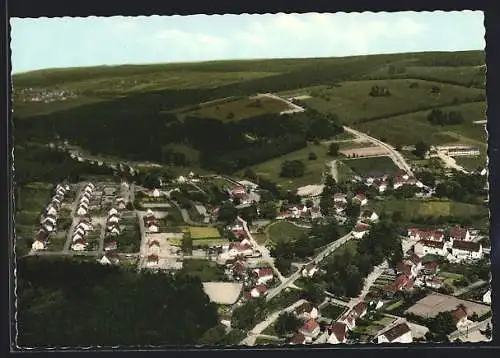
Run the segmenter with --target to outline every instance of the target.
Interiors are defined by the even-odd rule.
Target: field
[[[192,240],[194,240],[216,239],[220,238],[220,234],[218,229],[214,227],[188,227],[187,230],[189,233]]]
[[[486,102],[475,102],[460,105],[444,107],[440,109],[443,111],[457,111],[461,112],[464,118],[464,122],[460,125],[438,126],[430,124],[427,119],[430,110],[426,110],[357,124],[355,128],[377,138],[382,138],[389,143],[396,145],[414,145],[417,141],[422,140],[429,144],[434,144],[459,143],[470,144],[471,139],[473,144],[482,144],[483,149],[486,149],[486,133],[483,126],[472,122],[484,119],[486,107]],[[461,137],[454,135],[458,133]]]
[[[267,161],[254,166],[252,168],[257,175],[277,183],[280,188],[288,190],[294,190],[302,186],[310,184],[318,184],[322,181],[322,176],[327,167],[326,168],[327,161],[335,159],[328,155],[328,146],[320,144],[319,145],[309,144],[307,147]],[[306,165],[305,174],[301,177],[291,179],[280,177],[281,167],[282,163],[286,160],[300,160]],[[317,160],[309,160],[308,156],[312,151],[317,155]]]
[[[183,260],[183,268],[179,272],[180,275],[184,275],[195,276],[199,278],[202,282],[221,281],[225,279],[223,270],[218,267],[215,262],[205,260],[195,259],[189,260]]]
[[[455,158],[456,163],[461,166],[465,168],[467,170],[473,171],[479,168],[484,168],[486,165],[486,161],[484,157],[485,156],[480,156],[476,157],[459,157]]]
[[[452,105],[456,100],[460,103],[472,101],[484,92],[479,89],[428,81],[408,79],[390,79],[386,80],[352,81],[339,83],[339,86],[318,86],[307,88],[306,92],[312,97],[304,100],[306,104],[319,111],[337,114],[345,124],[359,123],[365,120],[393,116],[398,114],[414,112],[433,107]],[[373,97],[368,94],[373,86],[387,87],[392,95],[385,97]],[[435,86],[439,87],[441,94],[431,93],[431,88]],[[413,88],[409,87],[413,83],[417,83],[419,87]]]
[[[342,149],[340,151],[343,155],[349,158],[354,157],[369,157],[386,155],[390,154],[388,150],[379,146],[360,146],[357,147]]]
[[[409,308],[407,312],[423,317],[434,317],[440,312],[451,311],[455,309],[459,304],[463,304],[466,308],[469,315],[476,313],[480,317],[489,311],[490,311],[490,307],[486,305],[474,303],[450,296],[433,293],[425,297]]]
[[[298,227],[292,223],[286,222],[275,222],[269,226],[266,230],[268,239],[275,243],[282,242],[286,242],[293,241],[297,239],[302,235],[308,232],[309,230],[302,228]]]
[[[379,214],[391,215],[395,212],[401,212],[406,220],[411,220],[414,218],[431,216],[435,217],[444,216],[465,217],[464,218],[482,214],[487,217],[489,211],[485,207],[477,205],[456,202],[432,200],[432,201],[409,200],[387,199],[389,200],[375,201],[371,202],[370,205]]]
[[[199,106],[199,109],[179,113],[179,117],[183,118],[189,116],[211,118],[223,121],[234,121],[257,116],[268,113],[279,113],[282,111],[289,109],[287,104],[278,100],[266,97],[262,97],[260,98],[242,98],[230,100],[226,100],[222,102],[217,102]]]
[[[222,238],[217,239],[213,239],[207,238],[209,239],[197,239],[192,241],[192,243],[193,247],[200,246],[217,246],[224,245],[229,243],[229,240]]]
[[[344,160],[343,163],[350,167],[354,172],[361,176],[366,176],[373,172],[392,173],[397,172],[398,168],[390,157],[386,156],[381,157],[364,158]]]

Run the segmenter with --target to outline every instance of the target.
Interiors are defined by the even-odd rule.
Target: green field
[[[198,109],[190,111],[184,111],[178,115],[182,117],[192,116],[217,119],[223,121],[234,121],[257,116],[268,113],[277,113],[289,109],[288,105],[281,101],[272,98],[264,97],[259,98],[242,98],[234,99],[229,101],[217,102],[199,106]]]
[[[480,156],[476,157],[459,157],[455,158],[456,163],[461,166],[465,168],[466,170],[470,170],[473,171],[479,168],[479,167],[482,168],[486,167],[486,161],[484,157],[485,156]]]
[[[304,234],[306,234],[310,231],[307,229],[298,227],[291,223],[283,221],[279,221],[274,223],[267,227],[266,232],[269,240],[275,243],[282,242],[287,242],[296,240]]]
[[[189,233],[192,240],[194,240],[217,239],[221,237],[220,233],[218,229],[214,227],[191,227],[193,226],[186,228]]]
[[[361,176],[367,175],[373,172],[381,172],[390,174],[396,172],[398,168],[390,157],[386,156],[380,157],[363,158],[344,160],[342,162],[352,169],[356,173]]]
[[[229,240],[227,239],[222,238],[218,239],[197,239],[192,242],[193,247],[200,246],[215,246],[224,245],[229,243]]]
[[[205,260],[195,259],[189,260],[183,260],[183,267],[178,274],[183,275],[188,275],[197,277],[203,282],[217,281],[221,281],[225,280],[225,276],[223,270],[214,262]]]
[[[339,87],[331,86],[317,86],[306,89],[311,98],[303,100],[306,104],[321,112],[336,113],[344,123],[350,124],[369,119],[395,115],[401,113],[409,113],[432,107],[451,105],[454,101],[463,102],[469,102],[485,92],[479,89],[428,81],[408,79],[392,79],[386,80],[352,81],[342,82]],[[373,97],[369,95],[370,88],[375,85],[388,88],[392,95],[385,97]],[[430,91],[433,86],[440,86],[441,94],[435,94]],[[410,88],[410,83],[418,83],[418,88]]]
[[[420,111],[404,115],[398,116],[367,122],[357,124],[356,128],[368,134],[377,138],[383,138],[389,143],[396,145],[414,145],[417,141],[422,140],[430,144],[459,143],[462,138],[458,138],[450,133],[457,133],[470,140],[479,141],[486,148],[486,134],[483,125],[473,123],[474,121],[483,120],[485,116],[486,102],[475,102],[454,106],[444,107],[440,110],[447,111],[457,111],[461,112],[464,118],[464,123],[456,126],[438,126],[430,124],[427,119],[430,110]]]
[[[327,145],[319,144],[320,145],[309,144],[307,147],[267,161],[254,166],[252,168],[257,175],[277,183],[280,188],[287,190],[294,190],[302,186],[321,183],[322,179],[322,175],[326,169],[327,162],[335,159],[327,154],[329,149]],[[282,163],[287,160],[299,160],[305,163],[305,173],[302,177],[290,179],[280,177],[281,167]],[[312,152],[316,153],[317,159],[315,160],[309,160],[308,155]]]
[[[406,220],[410,220],[417,217],[422,217],[431,216],[435,217],[444,216],[450,216],[467,218],[476,215],[484,214],[484,216],[488,217],[488,209],[483,206],[449,201],[441,201],[435,200],[429,201],[413,200],[409,200],[387,199],[389,200],[377,201],[373,201],[370,205],[377,213],[385,215],[391,215],[395,212],[401,212]]]

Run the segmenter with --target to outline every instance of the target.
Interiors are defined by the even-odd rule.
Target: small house
[[[369,231],[370,227],[370,225],[362,223],[357,223],[353,231],[353,236],[356,238],[360,239],[366,235]]]
[[[99,261],[101,264],[106,265],[117,265],[119,262],[119,256],[115,254],[110,252],[105,254],[104,254]]]
[[[454,240],[452,244],[452,250],[451,254],[455,257],[457,261],[470,260],[475,260],[483,258],[483,249],[481,243],[469,241]]]
[[[263,268],[258,268],[254,269],[254,273],[256,277],[257,281],[257,284],[265,284],[273,280],[274,276],[273,269],[270,267],[267,267]]]
[[[307,342],[310,342],[320,334],[320,327],[318,323],[315,319],[308,319],[299,330],[299,333],[303,334],[305,337]]]
[[[336,322],[331,326],[329,327],[328,331],[330,334],[327,340],[327,343],[332,344],[337,344],[346,343],[347,341],[347,326],[345,323],[341,322]]]
[[[435,289],[437,289],[441,288],[443,284],[443,280],[438,277],[435,276],[425,281],[425,286]]]
[[[454,322],[456,325],[457,329],[459,329],[462,327],[466,326],[468,321],[467,318],[467,313],[465,309],[465,307],[456,307],[458,308],[451,312],[452,317]]]
[[[110,217],[114,215],[116,215],[114,216],[118,215],[118,211],[114,208],[110,209],[108,212],[108,216],[110,216]]]
[[[378,221],[379,217],[374,211],[370,210],[364,210],[361,214],[361,219],[364,221],[373,222],[371,223]]]
[[[436,275],[439,271],[439,265],[437,261],[428,261],[423,264],[423,273],[426,275]]]
[[[157,266],[159,262],[159,258],[158,255],[154,254],[151,254],[147,256],[146,261],[146,266],[149,267],[153,267]]]
[[[318,268],[316,264],[314,263],[310,263],[306,265],[305,265],[302,270],[302,276],[305,277],[313,277],[318,270]]]
[[[490,304],[491,306],[491,289],[489,289],[483,296],[483,300],[482,298],[483,303]]]
[[[343,315],[338,321],[338,322],[346,324],[347,328],[352,331],[356,326],[356,323],[355,318],[356,320],[355,314],[351,311],[349,311],[349,312]]]
[[[421,240],[414,245],[414,253],[420,257],[422,257],[428,254],[432,254],[445,257],[448,253],[444,242],[442,242],[431,240]]]
[[[37,251],[44,250],[45,248],[45,243],[43,241],[36,239],[32,244],[32,249],[33,251]]]
[[[85,250],[86,244],[82,238],[78,238],[80,239],[75,240],[70,248],[74,251],[81,251]]]
[[[353,198],[353,202],[357,203],[362,206],[366,205],[368,202],[366,195],[362,194],[358,194]]]
[[[337,203],[342,203],[347,204],[347,195],[343,193],[338,193],[334,194],[334,202]]]
[[[400,323],[386,331],[377,337],[377,341],[380,345],[380,343],[402,343],[404,344],[413,342],[412,331],[407,323]]]
[[[455,226],[450,230],[449,234],[450,240],[454,241],[456,240],[460,240],[467,241],[471,240],[471,236],[469,231],[468,228],[461,227],[459,226]]]
[[[253,288],[250,292],[251,297],[255,298],[260,297],[267,294],[267,288],[265,285],[261,284]]]
[[[108,217],[107,222],[110,223],[115,224],[119,222],[119,217],[115,214],[116,215],[112,215]]]
[[[160,192],[159,190],[155,188],[156,189],[153,189],[150,195],[154,198],[159,198],[160,196]]]
[[[307,341],[305,336],[301,333],[298,332],[294,334],[290,340],[289,344],[295,345],[296,344],[305,344]]]
[[[308,319],[317,319],[318,317],[318,310],[312,303],[308,302],[304,302],[304,303],[297,307],[295,310],[296,315],[301,318]]]
[[[53,206],[51,205],[47,208],[46,213],[48,215],[57,215],[57,209]]]
[[[104,244],[104,250],[107,251],[112,251],[117,249],[117,241],[115,240],[111,240]]]
[[[352,309],[352,311],[354,314],[356,318],[360,318],[364,317],[367,313],[367,307],[365,302],[363,301],[361,301],[355,305]]]
[[[76,211],[77,215],[82,216],[87,214],[88,210],[86,209],[82,206],[80,206],[77,211],[77,213]]]

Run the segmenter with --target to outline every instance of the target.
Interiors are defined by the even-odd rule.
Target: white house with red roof
[[[81,251],[85,250],[85,249],[87,245],[82,238],[78,238],[80,239],[75,240],[70,248],[74,251]]]
[[[381,334],[377,337],[377,341],[380,345],[380,343],[412,343],[413,341],[412,333],[411,329],[407,323],[403,322],[396,325],[387,330]]]
[[[274,276],[273,268],[269,267],[263,267],[261,268],[257,268],[253,270],[254,273],[257,279],[257,283],[258,285],[263,284],[265,284],[273,280]]]
[[[457,240],[470,241],[472,238],[468,229],[468,228],[456,226],[451,229],[450,228],[449,236],[451,241]]]
[[[335,203],[342,203],[347,204],[347,195],[343,193],[335,193],[333,197]]]
[[[414,253],[420,257],[422,257],[428,254],[438,255],[439,256],[445,257],[449,254],[447,250],[448,246],[446,242],[442,241],[427,240],[423,239],[425,240],[421,240],[414,245]]]
[[[335,322],[334,324],[329,327],[328,331],[330,334],[327,340],[327,343],[332,344],[337,344],[346,343],[347,341],[347,333],[348,329],[346,324],[342,322]]]
[[[362,206],[366,205],[368,202],[368,200],[365,194],[359,193],[352,199],[353,201],[358,203]]]
[[[233,242],[229,245],[228,254],[231,257],[235,257],[239,255],[247,256],[251,256],[253,253],[253,249],[251,245],[238,242]]]
[[[57,211],[55,207],[51,205],[50,204],[47,208],[46,213],[46,215],[57,215]]]
[[[424,230],[416,228],[409,228],[408,231],[407,237],[410,239],[417,240],[425,239],[426,240],[443,241],[444,239],[444,232],[439,230]]]
[[[159,228],[156,222],[154,221],[150,221],[147,226],[148,228],[148,232],[151,233],[157,233],[159,230]]]
[[[250,292],[250,296],[253,298],[257,298],[267,294],[267,288],[265,285],[261,284],[253,288]]]
[[[305,265],[302,270],[302,276],[305,277],[312,277],[318,272],[318,268],[316,264],[314,263],[310,263],[306,265]]]
[[[365,302],[364,301],[360,301],[352,308],[352,312],[354,312],[356,318],[360,318],[364,317],[367,313],[367,306]]]
[[[157,267],[157,266],[159,262],[159,258],[157,254],[149,254],[146,259],[146,267],[151,268]]]
[[[299,333],[303,334],[305,337],[307,342],[310,342],[319,335],[321,330],[320,326],[316,320],[311,318],[312,319],[307,320],[299,330]]]
[[[452,250],[451,254],[452,254],[456,261],[473,260],[477,260],[483,258],[483,251],[482,244],[478,242],[454,240],[452,244]]]
[[[304,302],[304,303],[297,307],[295,310],[296,315],[300,318],[308,320],[311,319],[317,319],[318,317],[318,310],[312,303],[308,302]]]
[[[338,321],[338,322],[346,324],[346,325],[349,330],[353,330],[356,326],[356,321],[355,312],[354,314],[352,310],[342,316]]]
[[[369,231],[370,227],[370,225],[363,223],[359,222],[359,224],[358,222],[353,230],[353,236],[356,238],[360,239],[364,237]]]
[[[45,243],[42,241],[37,239],[33,241],[32,245],[32,249],[33,251],[37,251],[44,250],[45,248]]]

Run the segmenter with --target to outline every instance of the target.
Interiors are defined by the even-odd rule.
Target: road
[[[352,232],[349,232],[348,234],[331,243],[326,246],[324,250],[319,253],[310,263],[314,262],[317,263],[323,260],[327,256],[353,238]],[[302,276],[302,270],[298,270],[293,274],[289,277],[284,280],[280,285],[270,290],[269,291],[266,297],[267,302],[268,301],[280,294],[283,290],[293,284],[296,280]]]
[[[172,204],[179,210],[183,220],[186,224],[193,226],[207,226],[208,224],[192,221],[187,210],[186,209],[182,209],[179,204],[175,201],[171,200]]]
[[[253,346],[255,343],[257,337],[267,328],[276,321],[280,314],[286,312],[291,312],[297,307],[307,301],[303,300],[299,300],[293,304],[279,311],[277,311],[268,316],[265,320],[259,323],[250,331],[248,333],[247,337],[241,341],[240,345],[244,345]]]
[[[283,111],[279,114],[295,113],[300,112],[304,112],[305,110],[304,108],[286,99],[271,93],[262,93],[264,94],[259,94],[254,98],[265,97],[266,97],[280,101],[288,105],[291,109]]]
[[[338,183],[339,181],[338,175],[337,160],[332,160],[330,163],[330,169],[331,175],[336,182]]]
[[[405,171],[410,175],[413,176],[414,174],[410,166],[406,161],[402,155],[394,148],[388,144],[381,141],[362,132],[358,131],[344,125],[344,130],[359,137],[363,138],[389,151],[391,157],[396,165]]]
[[[470,173],[466,170],[461,166],[457,164],[455,159],[441,152],[438,152],[437,155],[443,162],[444,163],[446,167],[454,169],[465,173]]]
[[[453,294],[453,296],[459,296],[469,291],[487,284],[488,282],[484,280],[479,280],[466,287],[456,290]]]
[[[488,325],[488,323],[491,327],[492,325],[491,317],[487,319],[480,322],[474,323],[467,327],[462,328],[451,333],[448,337],[450,341],[453,341],[460,337],[465,337],[470,333],[477,331],[482,331],[486,329]]]
[[[72,243],[72,239],[73,233],[75,227],[78,223],[80,219],[76,216],[76,212],[78,205],[78,204],[82,195],[82,192],[85,186],[84,185],[80,185],[78,189],[77,195],[75,195],[75,199],[71,205],[72,205],[71,214],[70,214],[72,218],[72,222],[68,230],[67,237],[64,247],[62,251],[63,253],[67,253],[70,251],[70,247]]]
[[[371,273],[369,274],[365,280],[363,289],[358,297],[357,301],[364,300],[370,289],[375,282],[385,271],[389,266],[387,261],[385,261],[380,265],[375,267]]]

